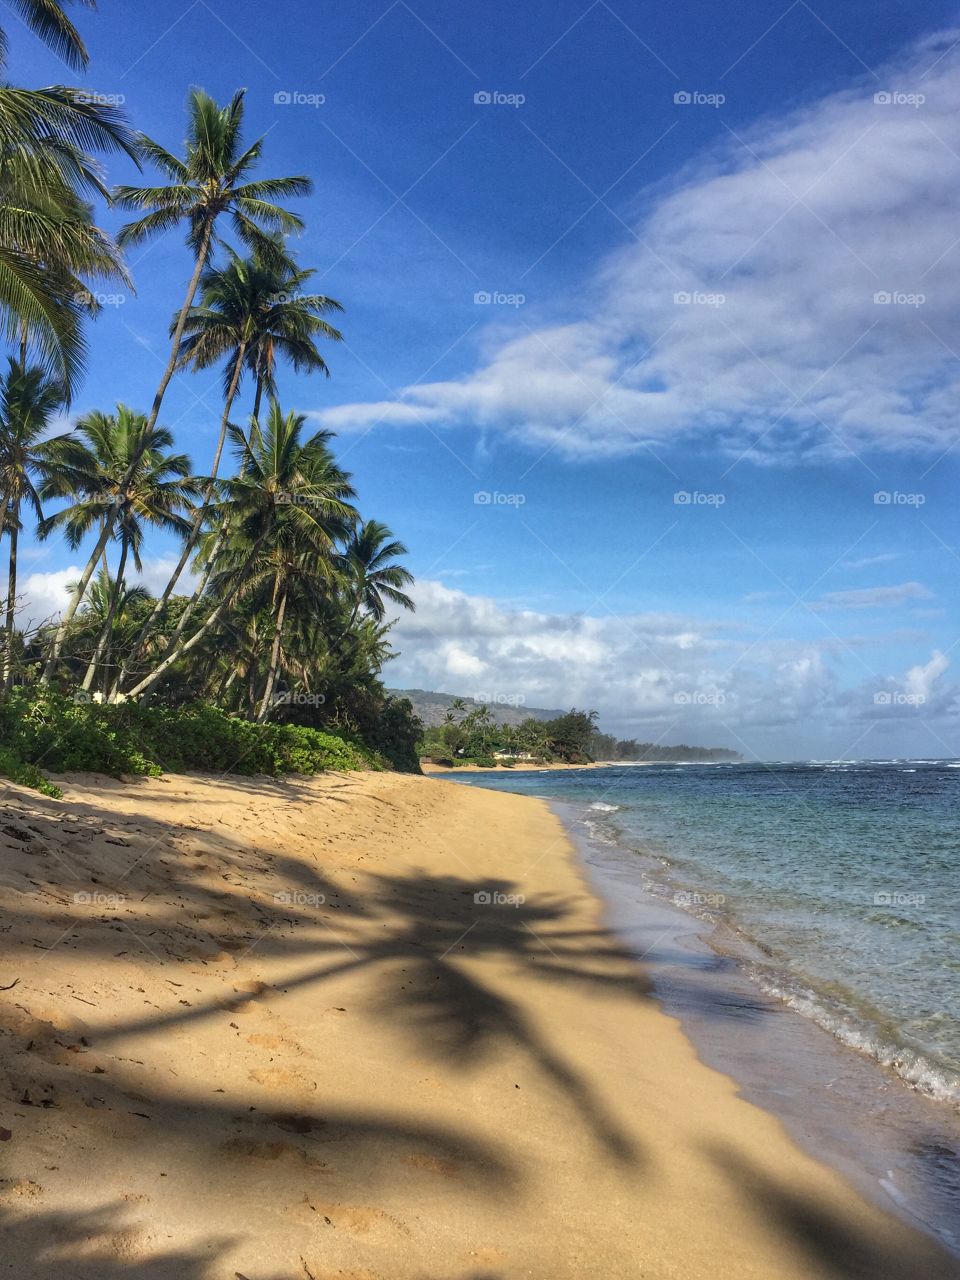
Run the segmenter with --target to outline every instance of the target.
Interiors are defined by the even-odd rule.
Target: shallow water
[[[960,1105],[960,768],[953,762],[898,761],[855,763],[623,766],[577,772],[476,775],[464,781],[574,803],[587,810],[597,833],[633,853],[657,890],[696,914],[717,918],[754,946],[753,976],[764,990],[822,1024],[841,1040],[887,1064],[912,1085],[940,1099]]]
[[[617,767],[574,772],[460,774],[456,781],[549,798],[573,831],[599,891],[610,905],[611,922],[651,968],[660,999],[683,1022],[705,1060],[737,1078],[748,1097],[780,1114],[803,1144],[844,1171],[865,1192],[934,1232],[955,1251],[960,1251],[960,893],[960,769],[951,762],[901,762]]]

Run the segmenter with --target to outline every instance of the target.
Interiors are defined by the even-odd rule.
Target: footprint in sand
[[[278,1068],[258,1068],[252,1069],[247,1073],[250,1079],[266,1088],[280,1090],[288,1088],[295,1088],[302,1091],[316,1091],[316,1082],[308,1081],[300,1074],[296,1072],[277,1067]]]

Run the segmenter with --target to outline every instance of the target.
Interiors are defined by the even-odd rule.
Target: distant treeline
[[[487,706],[469,707],[463,699],[454,699],[447,711],[443,724],[429,727],[425,730],[420,750],[421,757],[450,762],[470,762],[489,767],[519,759],[545,762],[588,763],[598,760],[734,761],[740,759],[739,753],[724,748],[670,747],[615,738],[596,729],[597,711],[583,712],[575,709],[549,720],[528,719],[517,725],[497,724]]]
[[[639,742],[633,739],[619,740],[612,735],[595,731],[588,743],[588,750],[593,759],[608,761],[636,761],[641,760],[658,761],[703,762],[736,761],[741,759],[740,753],[726,748],[690,746],[683,744],[675,746],[666,746],[648,742]]]

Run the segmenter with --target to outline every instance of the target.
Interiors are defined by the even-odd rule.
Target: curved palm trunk
[[[172,337],[170,354],[154,398],[147,424],[147,433],[155,426],[166,391],[176,370],[182,340],[188,314],[194,302],[202,273],[208,256],[212,239],[213,225],[212,220],[208,220],[203,230],[194,268]]]
[[[267,535],[263,532],[258,538],[236,573],[234,583],[219,604],[199,628],[189,639],[170,649],[154,670],[125,695],[130,699],[139,698],[145,701],[172,665],[181,657],[195,647],[203,638],[222,618],[231,604],[242,583],[245,574],[259,552]]]
[[[214,492],[214,482],[218,473],[231,411],[238,390],[247,343],[242,343],[239,348],[221,420],[219,436],[211,469],[210,480],[187,537],[179,560],[170,578],[136,638],[129,654],[110,689],[109,700],[114,700],[128,674],[130,666],[135,662],[147,640],[156,628],[160,618],[193,552]],[[175,633],[175,637],[182,633],[182,625]],[[192,611],[193,600],[188,608]]]
[[[116,506],[105,518],[99,539],[85,567],[65,612],[56,631],[46,660],[41,678],[41,685],[49,684],[56,664],[59,659],[71,623],[96,566],[110,537],[116,515]]]
[[[170,354],[153,401],[144,434],[145,441],[156,424],[165,394],[176,368],[187,316],[193,304],[212,241],[213,223],[211,219],[204,226],[194,268],[172,337]],[[56,633],[40,682],[49,683],[55,662],[59,658],[68,628],[85,590],[95,564],[107,542],[111,521],[105,521],[105,531],[84,574]],[[142,447],[130,461],[125,475],[119,487],[122,492],[126,489],[140,461]]]
[[[13,653],[15,629],[16,594],[18,565],[17,558],[19,527],[19,502],[14,501],[8,509],[10,542],[7,599],[6,603],[5,642],[3,673],[3,685],[5,689],[11,688],[13,681]]]
[[[262,723],[267,719],[271,706],[278,670],[283,627],[288,597],[286,588],[284,588],[281,595],[277,612],[270,662],[264,693],[257,716],[257,723]]]
[[[123,537],[116,579],[110,598],[108,609],[101,629],[93,655],[88,665],[81,688],[87,692],[92,685],[98,668],[106,652],[112,636],[113,624],[123,586],[126,562],[129,549],[128,539]]]

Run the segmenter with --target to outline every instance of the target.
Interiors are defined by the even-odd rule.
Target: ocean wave
[[[780,1000],[792,1009],[816,1023],[843,1044],[874,1059],[882,1065],[893,1070],[906,1084],[938,1101],[960,1107],[960,1076],[906,1045],[897,1042],[874,1027],[807,988],[795,986],[758,966],[750,965],[746,971],[765,993]]]
[[[589,809],[594,811],[611,812],[615,812],[620,810],[621,806],[614,804],[609,804],[597,801],[590,804]]]

